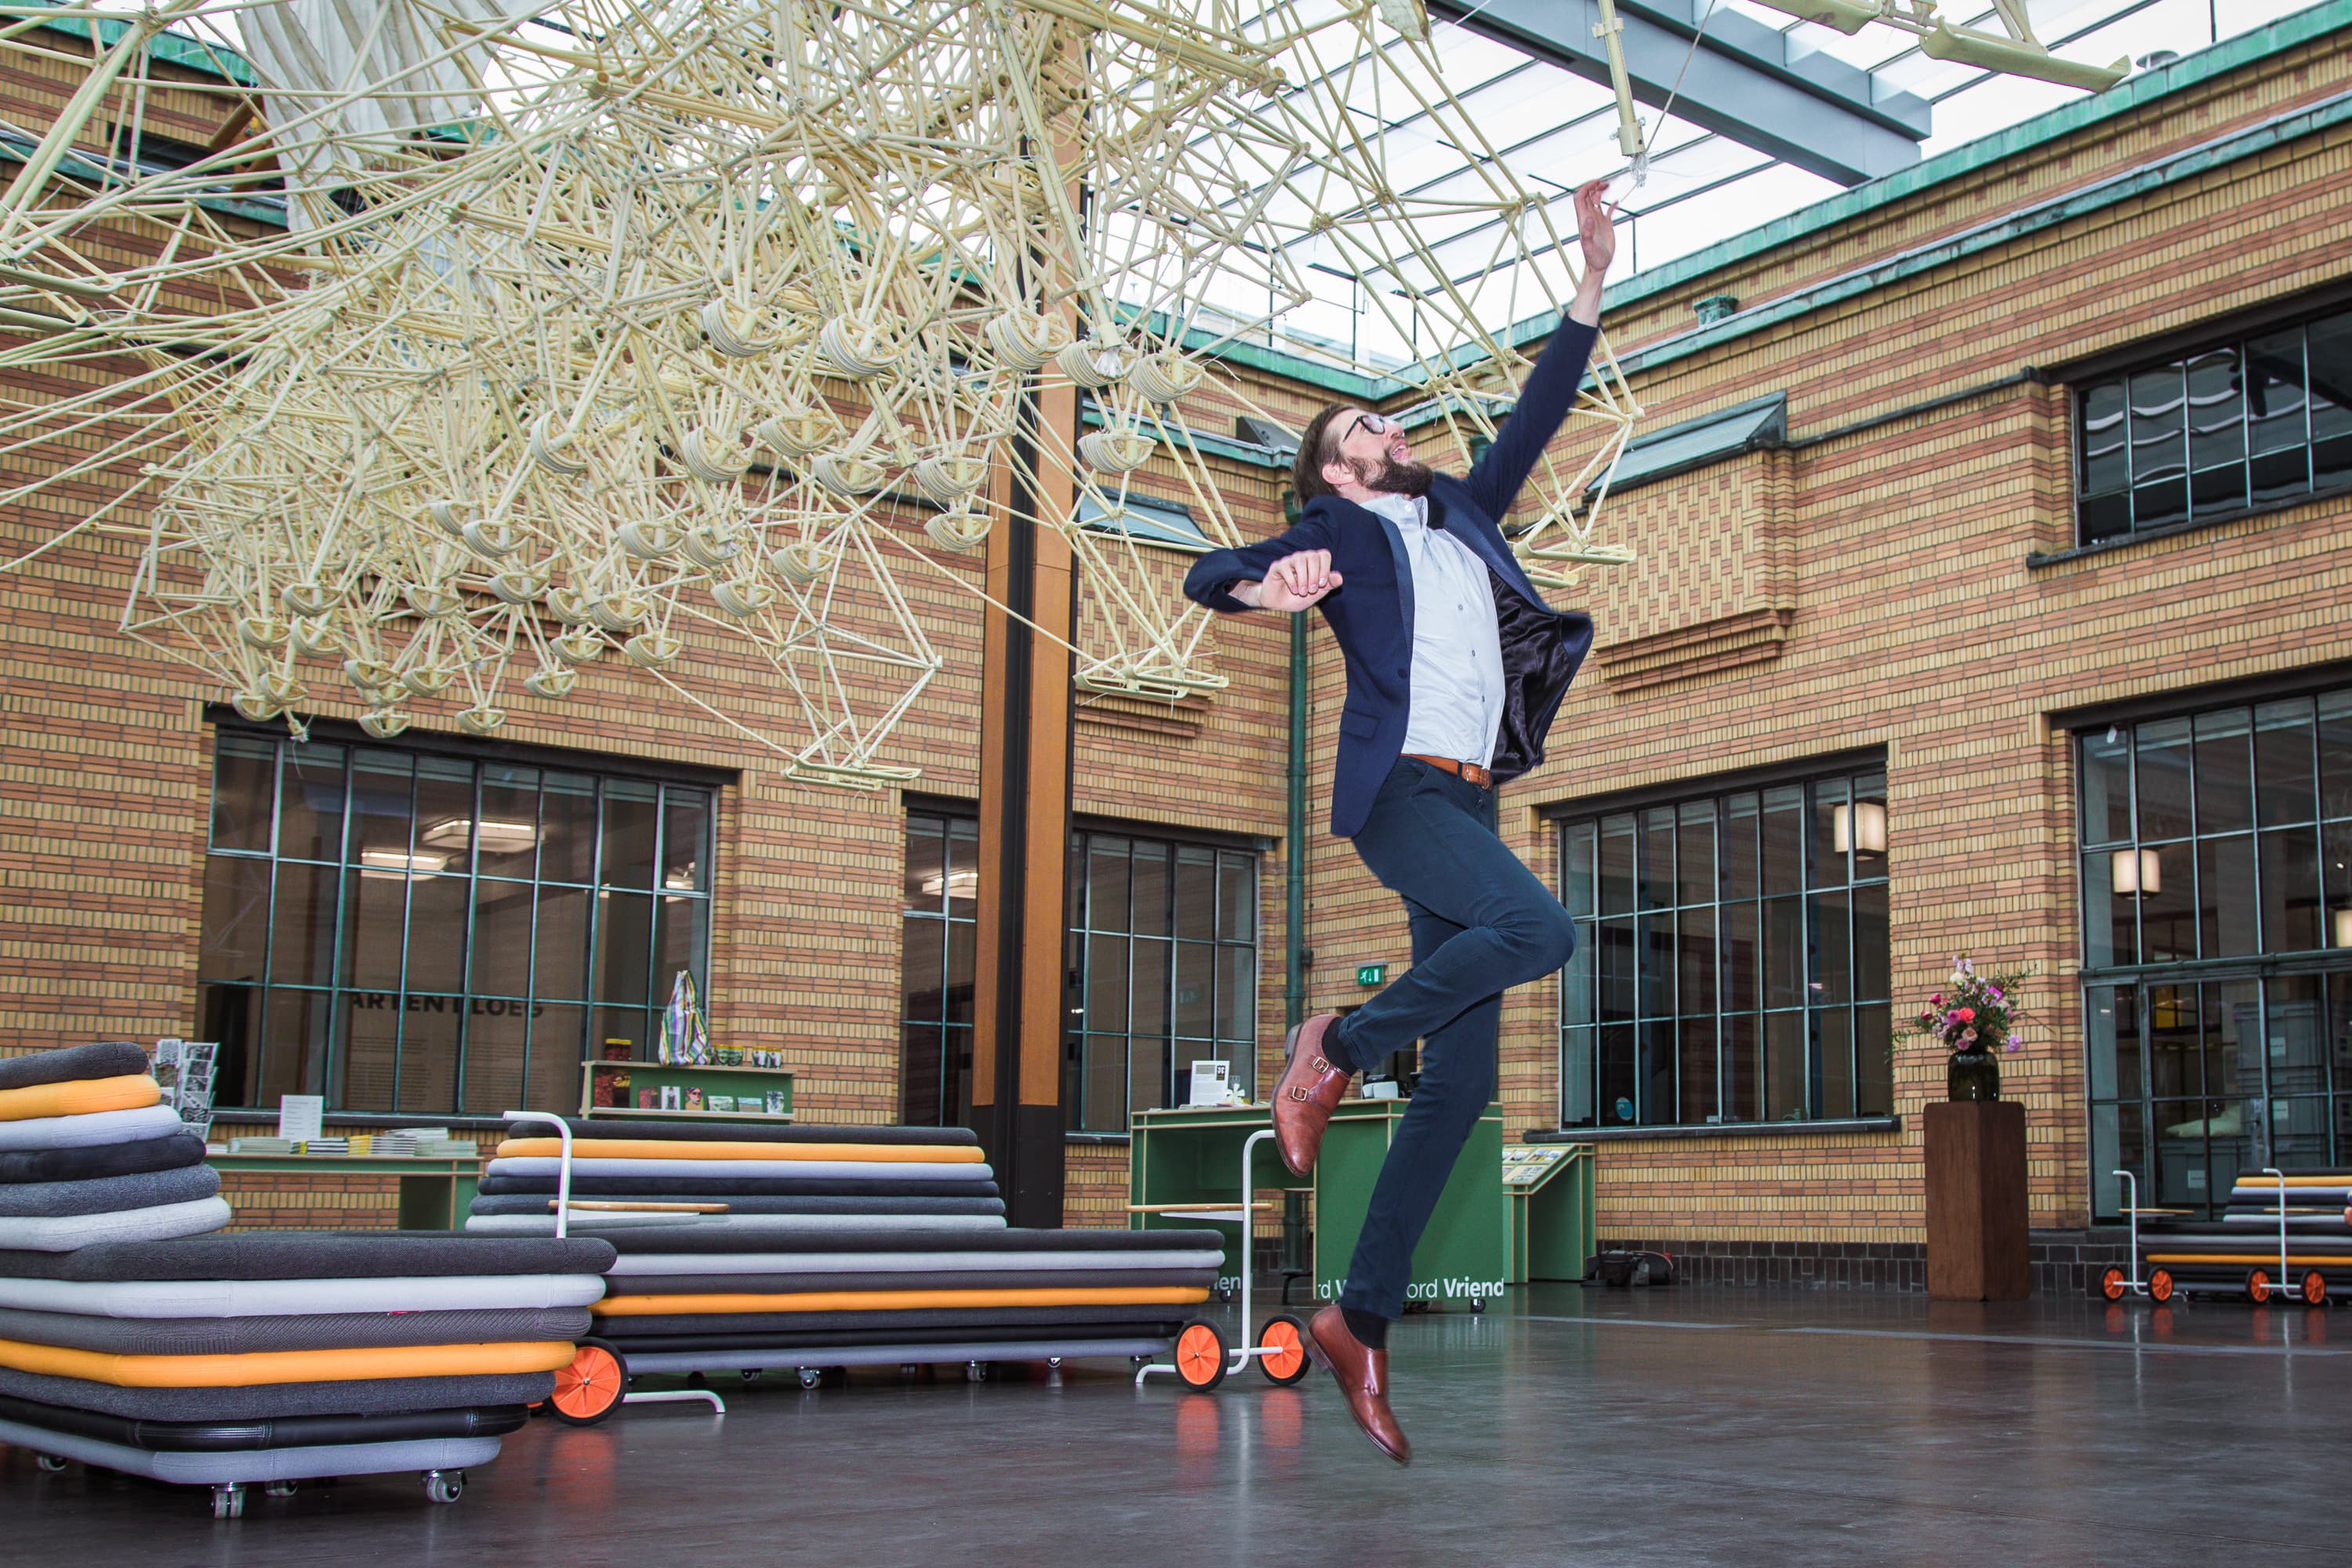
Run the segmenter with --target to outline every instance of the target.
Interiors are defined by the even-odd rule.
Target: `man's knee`
[[[1534,978],[1561,969],[1572,955],[1576,941],[1574,921],[1561,903],[1547,899],[1521,906],[1501,928],[1516,951],[1524,958],[1525,978]]]

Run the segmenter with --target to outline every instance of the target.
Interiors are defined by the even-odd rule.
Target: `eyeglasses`
[[[1359,416],[1343,433],[1340,441],[1343,445],[1360,427],[1376,436],[1386,435],[1398,428],[1397,422],[1389,417],[1366,412]]]

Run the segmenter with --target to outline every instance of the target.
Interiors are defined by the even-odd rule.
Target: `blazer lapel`
[[[1447,531],[1471,547],[1504,582],[1538,608],[1552,614],[1550,607],[1534,588],[1517,559],[1507,548],[1497,549],[1494,541],[1500,536],[1497,531],[1490,539],[1490,530],[1478,526],[1476,518],[1470,518],[1447,527]],[[1428,499],[1433,524],[1454,518],[1452,512],[1433,491]]]
[[[1339,500],[1339,504],[1346,506],[1380,528],[1386,541],[1393,561],[1405,647],[1412,647],[1415,609],[1413,577],[1411,562],[1400,530],[1394,522],[1381,514],[1349,501]]]

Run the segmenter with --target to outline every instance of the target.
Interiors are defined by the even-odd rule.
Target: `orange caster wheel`
[[[562,1423],[587,1426],[604,1420],[620,1404],[626,1385],[625,1363],[619,1351],[605,1342],[591,1339],[578,1342],[572,1363],[555,1373],[555,1385],[548,1402],[549,1411]]]
[[[2107,1301],[2117,1301],[2122,1299],[2127,1287],[2128,1280],[2126,1271],[2119,1267],[2110,1266],[2103,1273],[2100,1287],[2101,1293]]]
[[[2252,1302],[2257,1305],[2264,1304],[2270,1300],[2272,1282],[2266,1270],[2260,1268],[2249,1270],[2244,1288],[2247,1295]]]
[[[1286,1313],[1270,1318],[1260,1329],[1256,1343],[1268,1352],[1255,1358],[1259,1369],[1268,1381],[1279,1386],[1292,1385],[1305,1376],[1311,1364],[1306,1348],[1304,1325],[1297,1317]]]
[[[2147,1289],[2151,1300],[2159,1305],[2171,1302],[2176,1291],[2176,1283],[2168,1269],[2159,1268],[2153,1270],[2149,1278]]]
[[[1181,1381],[1189,1388],[1199,1391],[1214,1390],[1225,1377],[1228,1363],[1228,1350],[1222,1331],[1215,1324],[1198,1319],[1185,1326],[1176,1339],[1173,1350],[1174,1363]]]
[[[2312,1306],[2325,1306],[2327,1297],[2326,1283],[2321,1272],[2315,1269],[2307,1271],[2301,1279],[2299,1295],[2305,1303]]]

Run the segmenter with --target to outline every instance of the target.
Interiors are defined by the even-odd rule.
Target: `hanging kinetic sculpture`
[[[64,5],[49,19],[96,37],[96,61],[0,203],[0,458],[36,476],[0,493],[13,503],[68,485],[106,498],[71,529],[134,533],[145,550],[124,627],[208,671],[250,718],[296,713],[328,693],[358,695],[369,731],[389,737],[429,711],[477,735],[497,731],[516,695],[563,700],[587,667],[617,667],[786,754],[792,777],[864,787],[913,775],[887,759],[889,732],[941,666],[899,581],[913,567],[979,593],[959,554],[983,542],[1011,493],[1066,472],[1097,518],[1121,518],[1136,484],[1179,492],[1213,542],[1240,537],[1192,421],[1257,409],[1218,357],[1309,301],[1308,268],[1349,276],[1409,363],[1376,368],[1419,389],[1425,418],[1461,447],[1491,435],[1527,363],[1497,324],[1555,310],[1574,287],[1564,192],[1522,183],[1449,95],[1417,0],[1174,7],[1119,0],[896,0],[888,6],[749,0],[688,5],[569,0],[536,11],[501,0],[176,0],[131,16]],[[1174,595],[1169,571],[1126,531],[1045,516],[1071,541],[1087,599],[1076,668],[1087,688],[1171,698],[1223,685],[1204,657],[1208,616]],[[1574,463],[1546,464],[1516,545],[1541,580],[1631,555],[1595,538],[1607,481],[1638,411],[1604,350]],[[1416,193],[1363,127],[1406,113],[1471,161],[1464,176]],[[688,673],[699,657],[772,670],[761,709],[720,711]],[[1426,229],[1471,216],[1484,264],[1469,280],[1433,257]],[[1083,429],[1039,428],[1024,411],[1039,385],[1081,389]],[[142,149],[165,127],[217,126],[202,155],[168,163]],[[798,732],[777,734],[776,700],[798,708]],[[21,26],[0,47],[46,47]]]

